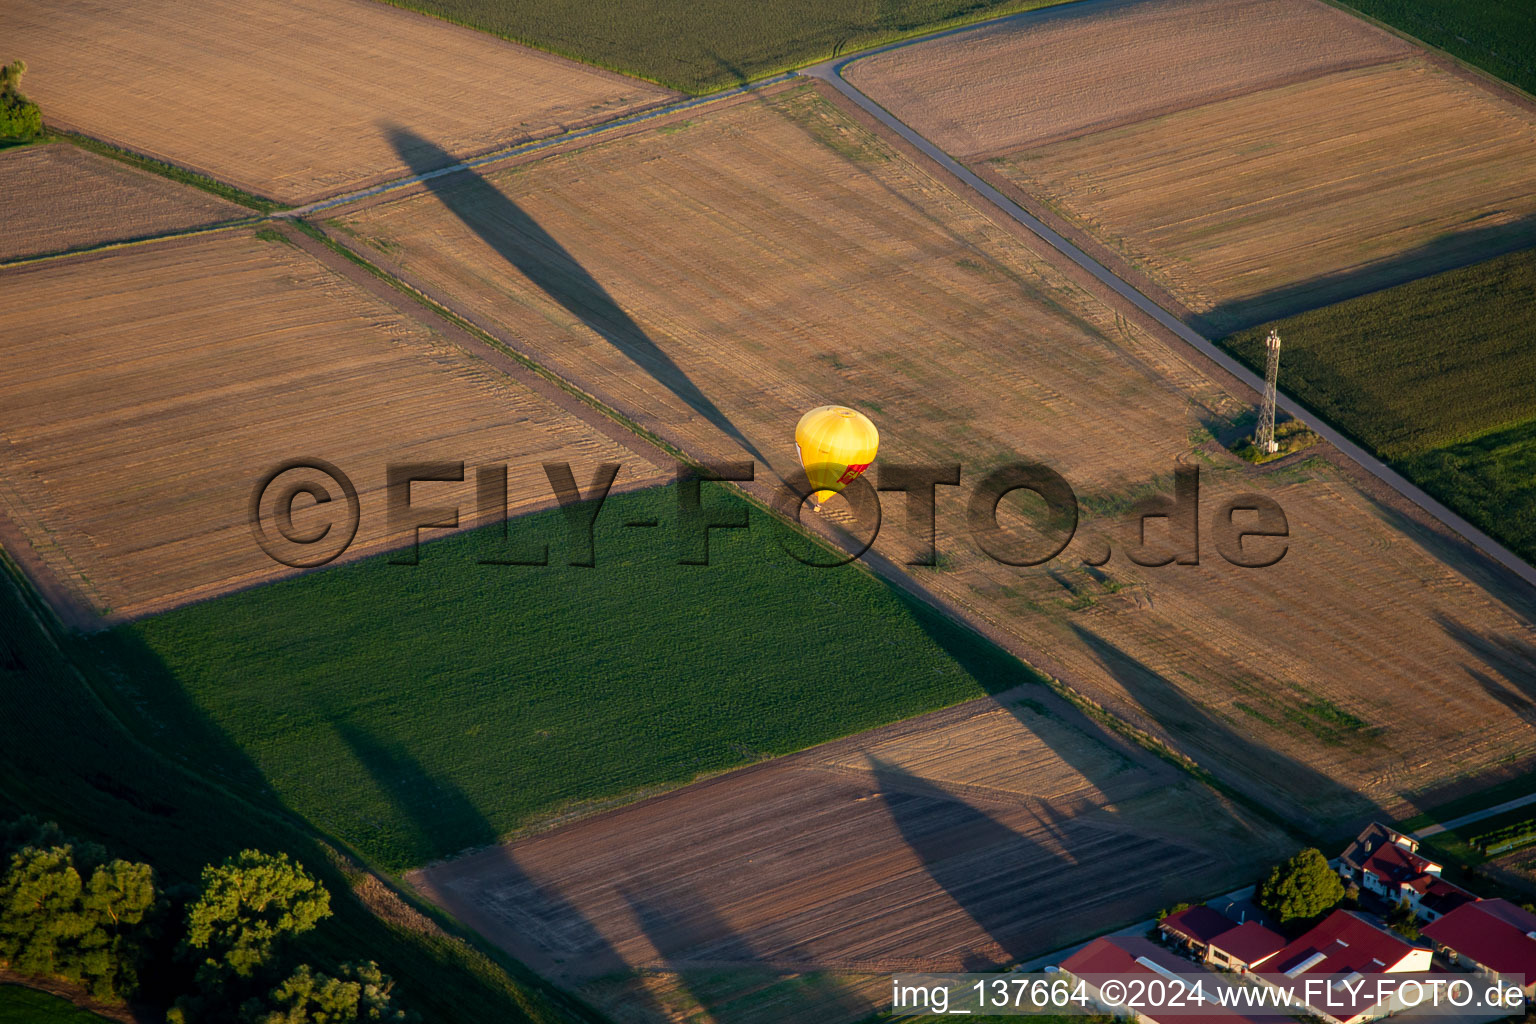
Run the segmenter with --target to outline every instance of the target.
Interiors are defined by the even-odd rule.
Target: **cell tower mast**
[[[1275,439],[1275,426],[1278,366],[1281,341],[1277,330],[1271,329],[1266,340],[1267,362],[1264,391],[1255,436],[1255,444],[1260,452],[1271,454],[1278,451],[1278,444]]]

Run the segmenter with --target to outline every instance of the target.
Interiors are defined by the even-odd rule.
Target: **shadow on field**
[[[127,628],[84,636],[42,626],[32,617],[12,582],[0,572],[0,706],[6,709],[7,729],[0,745],[0,812],[33,814],[59,823],[67,833],[106,845],[111,855],[151,863],[160,889],[197,885],[201,868],[245,849],[287,853],[319,879],[330,892],[333,915],[296,943],[295,955],[323,968],[347,961],[374,960],[397,981],[400,1001],[428,1021],[497,1020],[513,1024],[556,1017],[546,994],[530,990],[522,1007],[485,968],[465,969],[465,959],[446,953],[436,938],[384,922],[357,895],[331,847],[299,823],[266,784],[261,770],[190,699],[162,660]],[[175,967],[143,973],[135,1002],[148,1018],[191,987],[190,963],[185,974]]]
[[[1093,632],[1074,623],[1072,630],[1110,675],[1172,741],[1173,748],[1200,761],[1215,758],[1248,778],[1246,790],[1278,794],[1293,810],[1288,817],[1306,822],[1308,831],[1342,835],[1379,816],[1381,809],[1361,794],[1294,759],[1245,736],[1202,707],[1168,679]],[[1275,815],[1272,801],[1261,801]]]
[[[499,909],[514,905],[521,911],[514,919],[525,926],[518,937],[521,941],[541,948],[557,967],[564,960],[611,965],[615,973],[626,970],[620,955],[582,912],[552,888],[541,885],[526,874],[507,845],[494,845],[500,837],[467,796],[452,782],[436,779],[407,751],[379,740],[350,722],[336,721],[335,729],[400,814],[415,829],[410,844],[419,863],[429,860],[437,849],[489,846],[497,852],[495,883],[465,900],[495,915]],[[631,995],[636,1011],[659,1022],[668,1018],[638,986]],[[505,937],[491,932],[485,938],[508,949]]]
[[[471,169],[426,178],[424,185],[457,217],[499,255],[578,320],[646,370],[659,383],[762,463],[768,462],[754,446],[624,310],[597,280],[552,236],[523,209]],[[452,155],[407,129],[391,125],[385,130],[391,145],[416,175],[440,170],[458,163]]]
[[[1049,877],[1071,869],[1072,862],[1064,852],[1052,851],[921,777],[866,753],[880,793],[903,840],[921,862],[926,873],[1005,953],[1009,964],[1041,951],[1032,926],[1035,909],[1020,899],[1018,882],[1022,879]],[[1002,965],[976,953],[967,953],[960,969],[981,972]]]
[[[693,1002],[705,1009],[712,1024],[764,1024],[770,1013],[774,1022],[862,1022],[877,1009],[838,986],[834,981],[803,975],[793,976],[761,965],[748,940],[737,934],[718,914],[709,900],[686,882],[657,878],[631,880],[638,885],[619,889],[633,917],[667,969],[676,973],[679,985]],[[771,992],[776,984],[784,989],[765,1007],[765,987]],[[722,974],[721,967],[742,976]],[[765,980],[778,974],[779,981]]]
[[[1528,214],[1512,222],[1445,233],[1415,248],[1350,270],[1323,275],[1247,298],[1220,304],[1203,314],[1192,315],[1189,321],[1192,327],[1207,337],[1217,338],[1264,323],[1399,285],[1433,274],[1478,263],[1494,257],[1536,245],[1536,214]]]
[[[1494,634],[1475,630],[1441,612],[1436,612],[1436,621],[1447,634],[1487,667],[1497,671],[1507,681],[1507,685],[1499,685],[1494,679],[1468,666],[1467,670],[1489,695],[1529,719],[1536,710],[1536,646],[1518,636]]]
[[[1394,536],[1410,540],[1437,562],[1450,567],[1481,588],[1483,596],[1497,600],[1512,614],[1530,625],[1536,625],[1536,592],[1511,572],[1478,551],[1469,543],[1438,528],[1433,528],[1406,514],[1394,505],[1377,497],[1367,490],[1361,490],[1373,509],[1389,526]]]

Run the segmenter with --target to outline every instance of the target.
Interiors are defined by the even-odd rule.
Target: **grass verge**
[[[201,190],[264,214],[286,208],[279,203],[256,195],[239,188],[185,168],[128,150],[86,135],[50,128],[46,138],[65,141],[84,149]]]

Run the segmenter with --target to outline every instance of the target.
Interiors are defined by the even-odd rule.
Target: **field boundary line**
[[[843,67],[868,55],[834,59],[804,70],[801,74],[827,83],[877,121],[1043,241],[1194,350],[1255,393],[1262,394],[1264,383],[1257,375],[1067,239],[847,81],[842,74]],[[1276,401],[1280,408],[1311,426],[1315,432],[1361,468],[1527,584],[1536,589],[1536,570],[1501,544],[1400,475],[1297,400],[1281,390]]]
[[[1536,106],[1536,96],[1522,88],[1434,44],[1430,43],[1358,9],[1341,0],[1317,0],[1317,2],[1341,11],[1393,36],[1419,47],[1432,57],[1454,65],[1458,69],[1480,80],[1478,84],[1486,86],[1491,85],[1508,92],[1528,105]]]
[[[780,84],[793,78],[797,72],[789,71],[712,94],[697,96],[655,107],[571,132],[521,143],[429,171],[396,179],[341,195],[271,213],[270,218],[297,220],[444,176],[490,165],[625,128]]]
[[[25,256],[7,260],[0,260],[0,271],[13,268],[95,254],[171,240],[196,237],[223,231],[257,226],[270,218],[262,215],[253,215],[192,228],[179,229],[153,234]]]

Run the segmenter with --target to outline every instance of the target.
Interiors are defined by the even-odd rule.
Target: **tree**
[[[1258,885],[1256,895],[1258,904],[1282,924],[1315,918],[1337,905],[1344,898],[1344,889],[1339,876],[1328,864],[1322,853],[1314,848],[1306,848],[1274,868],[1266,880]]]
[[[86,986],[93,996],[107,1001],[134,990],[141,937],[137,929],[155,905],[157,898],[150,867],[120,860],[98,865],[83,881],[70,844],[45,847],[26,846],[12,853],[0,885],[0,961],[21,974],[58,977]],[[56,826],[38,831],[38,835],[56,835]]]
[[[205,980],[228,973],[247,979],[270,960],[280,939],[305,932],[330,915],[328,890],[285,854],[271,855],[247,849],[216,867],[208,865],[202,873],[200,894],[188,907],[186,945],[202,955]]]
[[[1386,918],[1386,923],[1409,941],[1416,941],[1420,935],[1417,917],[1408,900],[1404,898],[1395,905]]]
[[[20,80],[26,69],[25,62],[18,60],[8,65],[0,65],[0,140],[13,140],[24,141],[39,135],[42,130],[42,121],[39,108],[19,91]]]
[[[354,1022],[406,1022],[416,1020],[414,1016],[392,1004],[393,981],[371,962],[342,965],[338,978],[315,972],[306,964],[302,965],[287,979],[273,989],[266,1001],[251,1000],[242,1011],[243,1024],[350,1024]]]

